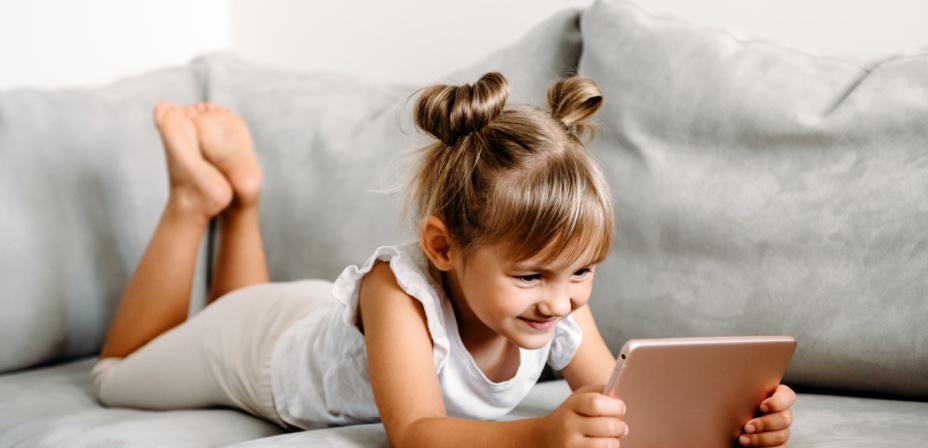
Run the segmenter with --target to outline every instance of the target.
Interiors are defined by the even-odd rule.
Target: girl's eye
[[[538,280],[542,277],[541,276],[540,274],[533,274],[529,275],[525,275],[517,276],[516,278],[525,283],[530,283],[534,281]]]
[[[586,276],[592,272],[592,268],[584,268],[575,272],[574,275],[575,278],[582,278]]]

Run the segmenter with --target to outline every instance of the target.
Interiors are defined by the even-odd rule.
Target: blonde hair
[[[406,207],[420,224],[429,216],[439,217],[448,228],[453,242],[461,247],[465,255],[483,244],[500,244],[513,260],[525,260],[540,255],[544,261],[552,261],[567,250],[572,258],[578,257],[591,244],[597,244],[594,263],[605,260],[612,242],[614,221],[610,190],[598,165],[583,145],[581,137],[596,134],[590,118],[602,104],[602,93],[590,78],[573,77],[556,82],[548,91],[548,109],[525,105],[507,105],[510,84],[500,73],[485,74],[473,85],[435,85],[419,90],[414,109],[414,119],[417,127],[436,138],[435,142],[421,149],[418,169],[411,181]]]

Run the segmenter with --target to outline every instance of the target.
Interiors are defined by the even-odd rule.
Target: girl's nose
[[[569,293],[569,289],[565,287],[553,287],[546,296],[547,298],[538,304],[539,313],[540,312],[547,316],[554,317],[566,317],[572,310],[572,301]]]

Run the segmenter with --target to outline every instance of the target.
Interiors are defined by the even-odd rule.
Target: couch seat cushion
[[[924,423],[928,418],[928,403],[804,393],[800,395],[794,410],[794,421],[789,447],[794,448],[853,448],[888,447],[907,448],[924,447],[928,442],[928,427]],[[265,439],[246,442],[235,446],[242,448],[301,446],[350,447],[390,447],[381,424],[371,424],[357,427],[335,428],[282,435]],[[545,415],[558,406],[571,393],[565,380],[539,383],[526,398],[506,419],[538,417]]]
[[[211,447],[235,444],[239,447],[307,446],[361,447],[389,447],[382,425],[374,424],[282,434],[282,429],[244,413],[227,409],[215,409],[162,412],[103,408],[93,398],[89,373],[95,359],[86,358],[77,361],[0,376],[0,448],[23,447],[35,448],[67,446],[76,448],[98,446],[116,447],[131,446]],[[815,448],[924,447],[928,442],[928,403],[806,393],[801,393],[794,409],[795,421],[792,429],[791,448]],[[530,418],[546,415],[571,394],[565,380],[538,383],[528,396],[506,419]]]
[[[90,372],[96,358],[85,358],[76,361],[24,371],[0,375],[0,447],[34,448],[51,447],[149,447],[153,446],[176,447],[203,447],[224,446],[239,442],[279,434],[285,431],[275,425],[235,410],[227,409],[188,410],[164,412],[102,407],[94,398]]]

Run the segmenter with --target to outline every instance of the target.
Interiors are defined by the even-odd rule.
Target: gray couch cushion
[[[220,55],[205,59],[209,74],[208,99],[239,112],[251,128],[265,180],[262,193],[261,224],[272,280],[290,280],[311,277],[333,280],[345,266],[362,262],[380,245],[388,245],[415,238],[410,228],[400,225],[401,193],[386,194],[384,190],[398,186],[409,158],[402,157],[427,143],[411,124],[410,96],[419,86],[381,87],[339,77],[279,72]],[[543,100],[552,81],[575,71],[580,50],[578,21],[579,11],[567,9],[537,26],[519,41],[438,82],[472,83],[488,71],[499,71],[508,77],[513,87],[512,102]]]
[[[866,67],[827,57],[820,57],[758,41],[741,41],[724,32],[688,22],[648,14],[627,1],[602,0],[582,14],[584,46],[579,72],[597,80],[606,97],[600,119],[604,133],[591,148],[604,165],[617,198],[618,236],[612,257],[599,273],[593,304],[600,325],[615,351],[628,338],[754,334],[786,334],[795,336],[800,344],[785,381],[799,385],[928,398],[928,249],[928,53],[894,57]]]
[[[791,428],[790,448],[922,448],[928,441],[928,428],[923,423],[928,417],[928,403],[924,403],[801,393],[794,408],[794,422]],[[390,447],[381,423],[355,427],[327,429],[288,434],[236,444],[236,448],[283,447],[313,446],[318,447]],[[548,414],[569,396],[570,390],[565,380],[538,384],[525,399],[506,419],[538,417]]]
[[[0,92],[0,296],[0,371],[26,367],[52,359],[85,355],[98,351],[119,297],[157,221],[168,191],[160,140],[152,124],[151,109],[160,98],[188,104],[201,98],[196,67],[161,71],[129,79],[102,88],[48,91],[22,90]]]
[[[280,434],[284,430],[273,424],[232,409],[181,410],[166,412],[101,407],[94,397],[89,372],[95,360],[88,358],[73,362],[21,372],[0,375],[0,447],[8,448],[73,447],[215,447]]]
[[[282,430],[274,425],[240,412],[226,409],[163,411],[148,411],[101,408],[92,395],[92,385],[88,373],[94,359],[85,359],[69,363],[25,372],[0,375],[0,448],[84,447],[139,447],[148,446],[199,447],[224,446],[237,443],[242,447],[301,446],[364,447],[389,446],[382,425],[375,424],[300,432],[280,435]],[[801,394],[794,409],[795,417],[789,446],[793,448],[851,448],[890,447],[909,448],[922,447],[928,439],[928,403],[923,403],[811,394]],[[565,381],[539,383],[506,419],[526,418],[545,415],[558,406],[571,392]]]

